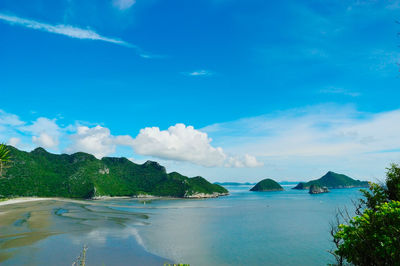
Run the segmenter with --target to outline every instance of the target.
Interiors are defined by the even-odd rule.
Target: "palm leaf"
[[[10,152],[9,148],[5,145],[4,144],[0,144],[0,162],[10,162],[11,160]]]

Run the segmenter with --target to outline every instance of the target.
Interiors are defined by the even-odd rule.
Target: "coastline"
[[[52,197],[18,197],[14,198],[10,198],[2,201],[0,201],[0,209],[2,206],[6,206],[14,204],[25,203],[40,201],[58,201],[63,202],[82,203],[87,204],[91,201],[93,200],[89,199],[76,199],[70,198]]]
[[[75,199],[71,198],[51,197],[19,197],[6,199],[0,202],[0,207],[9,205],[14,204],[31,202],[38,201],[46,201],[50,200],[68,202],[83,203],[87,204],[88,202],[100,200],[126,199],[131,199],[135,200],[142,199],[200,199],[217,198],[223,196],[228,196],[230,193],[214,193],[210,194],[200,193],[195,193],[195,194],[181,198],[177,197],[159,196],[149,195],[143,194],[145,195],[140,195],[129,197],[131,196],[101,196],[95,197],[88,199]]]
[[[111,211],[103,209],[112,206],[107,203],[90,200],[81,200],[53,197],[19,197],[4,200],[0,202],[0,225],[2,237],[6,244],[0,247],[0,254],[10,255],[6,257],[0,255],[0,264],[7,261],[12,264],[19,265],[28,263],[24,257],[12,252],[10,248],[17,247],[34,248],[34,245],[40,241],[45,253],[57,247],[55,255],[50,258],[46,257],[52,264],[56,265],[60,256],[65,260],[72,260],[81,248],[82,243],[88,244],[90,248],[88,262],[94,265],[100,265],[104,263],[111,264],[117,253],[120,256],[129,253],[126,262],[133,259],[139,260],[144,265],[162,265],[166,263],[174,263],[171,259],[162,257],[147,250],[138,232],[140,227],[133,226],[136,219],[142,219],[142,215],[133,210],[129,212]],[[104,246],[103,239],[109,239],[106,241],[115,241],[112,236],[120,237],[119,241],[126,242],[125,246],[108,256],[102,256],[107,250]],[[67,243],[72,252],[66,254],[62,253],[57,239],[64,234],[76,240]],[[14,235],[24,228],[28,231],[22,233],[16,242]],[[57,224],[52,221],[58,219],[62,226],[57,229],[52,228]],[[81,220],[87,220],[88,227],[81,228]],[[75,204],[91,205],[91,208],[82,208]],[[56,213],[59,208],[68,210],[64,213]],[[82,232],[78,235],[73,233],[78,229]],[[118,197],[122,203],[125,199]],[[123,227],[119,222],[123,221]],[[80,218],[74,222],[76,217]],[[117,220],[109,219],[111,217]]]
[[[60,198],[53,198],[35,197],[16,197],[18,198],[13,198],[7,199],[3,201],[0,201],[0,207],[3,206],[5,206],[13,204],[23,203],[36,201],[51,200],[64,200]]]

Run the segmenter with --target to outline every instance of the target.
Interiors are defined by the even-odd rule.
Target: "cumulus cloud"
[[[83,152],[92,154],[98,158],[113,155],[116,151],[117,147],[130,147],[137,155],[149,156],[169,160],[187,162],[207,167],[228,167],[232,168],[257,167],[264,165],[254,157],[245,153],[241,156],[232,155],[227,153],[220,147],[215,147],[211,144],[212,140],[207,133],[195,129],[191,126],[186,126],[183,124],[177,124],[168,128],[167,130],[161,130],[157,127],[147,128],[140,130],[139,134],[134,138],[128,135],[112,135],[110,129],[99,125],[91,127],[79,125],[75,126],[68,125],[61,128],[57,123],[57,119],[52,119],[41,117],[32,122],[28,123],[22,121],[15,115],[0,112],[0,133],[4,132],[1,128],[2,125],[6,125],[4,129],[10,131],[5,135],[0,137],[8,141],[9,145],[20,147],[33,148],[32,145],[27,143],[29,137],[34,145],[49,149],[58,150],[60,145],[66,153]]]
[[[129,43],[119,39],[106,37],[101,35],[90,29],[84,29],[68,25],[61,24],[53,25],[32,20],[6,14],[0,13],[0,19],[12,25],[17,25],[28,28],[66,36],[72,38],[82,39],[95,40],[102,41],[124,46],[133,48],[137,48],[137,47]],[[122,2],[130,2],[128,1],[119,1]]]
[[[44,133],[40,133],[39,136],[32,136],[32,141],[38,146],[46,148],[52,148],[57,147],[59,143],[57,138],[55,138],[46,133],[42,132]]]
[[[136,0],[113,0],[113,2],[112,2],[114,7],[118,8],[120,10],[124,10],[128,9],[133,6],[136,2]]]
[[[114,138],[111,134],[109,129],[104,127],[98,126],[91,128],[84,126],[78,126],[76,133],[70,136],[72,141],[72,145],[65,150],[70,153],[77,152],[84,152],[92,154],[99,159],[115,152],[116,146]]]
[[[249,168],[256,167],[260,167],[264,165],[263,163],[258,161],[256,157],[248,154],[245,154],[245,155],[241,157],[239,156],[230,157],[228,158],[226,163],[225,164],[226,167],[232,167],[236,168],[251,167]]]
[[[15,147],[19,147],[19,146],[21,143],[21,139],[16,137],[12,137],[8,140],[7,144]]]
[[[59,138],[61,134],[61,129],[57,124],[55,119],[49,119],[44,117],[40,117],[30,125],[20,127],[19,130],[25,132],[32,134],[32,142],[38,146],[48,149],[58,148],[59,143]]]
[[[161,130],[157,127],[150,127],[142,129],[136,138],[133,140],[132,145],[136,153],[170,160],[186,161],[208,167],[222,166],[231,167],[254,167],[262,165],[254,157],[247,155],[243,158],[230,157],[219,147],[213,147],[211,144],[212,139],[205,133],[195,129],[191,126],[186,126],[183,124],[177,124],[168,128],[168,130]]]

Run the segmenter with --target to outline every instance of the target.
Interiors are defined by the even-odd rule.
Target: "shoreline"
[[[47,210],[47,203],[51,201],[52,206],[57,206],[66,203],[73,203],[89,205],[98,205],[107,207],[112,206],[104,202],[96,202],[96,200],[73,199],[56,197],[17,197],[13,198],[3,199],[0,203],[0,217],[6,217],[11,222],[6,226],[12,229],[8,234],[12,236],[14,232],[12,227],[16,221],[22,220],[20,210],[23,210],[24,214],[33,208],[34,212],[34,216],[30,215],[26,219],[25,223],[37,223],[38,218],[47,217],[36,211],[42,209],[41,205],[45,206],[43,210],[46,210],[48,215],[54,215],[54,210],[51,209]],[[128,245],[131,249],[128,251],[139,256],[144,266],[148,261],[152,265],[163,265],[164,263],[173,264],[174,262],[170,258],[162,257],[159,255],[148,250],[141,239],[139,232],[139,227],[133,226],[126,232],[130,233],[129,237],[132,237],[135,245]],[[23,236],[21,239],[31,239],[31,234],[35,236],[36,232],[40,236],[41,231],[48,231],[50,225],[42,222],[41,225],[45,224],[45,229],[37,230],[33,229],[29,231],[29,234]],[[109,197],[101,199],[121,199],[119,200],[132,199],[129,197]],[[9,258],[4,258],[0,257],[0,264],[8,260],[13,261],[14,255]],[[95,247],[96,243],[94,240],[93,244],[95,248],[90,254],[96,254],[98,247]],[[100,262],[95,259],[91,258],[91,262],[94,264],[100,264]],[[8,252],[9,248],[5,248],[1,247],[0,252]],[[95,231],[105,227],[94,225]],[[42,239],[38,239],[41,241],[45,239],[48,241],[53,241],[46,236]],[[33,246],[32,242],[25,245],[28,246]],[[17,206],[13,206],[13,204],[21,204]],[[7,241],[12,241],[12,237]],[[90,237],[84,236],[90,240]],[[67,230],[65,233],[70,234]],[[28,203],[34,203],[32,205]],[[134,210],[133,213],[137,213]]]
[[[8,205],[22,203],[38,201],[47,200],[61,200],[61,198],[54,198],[36,197],[18,197],[16,198],[11,198],[1,201],[0,202],[0,207],[2,206],[6,206]]]
[[[182,198],[176,197],[159,196],[147,195],[140,195],[131,197],[129,196],[114,196],[116,197],[108,196],[103,196],[95,197],[88,199],[75,199],[71,198],[51,197],[22,197],[10,198],[0,201],[0,207],[15,204],[21,203],[25,203],[39,201],[45,201],[50,200],[68,202],[83,203],[94,202],[100,200],[126,199],[137,200],[166,199],[166,200],[177,199],[187,199],[191,200],[196,199],[203,199],[216,198],[229,195],[229,193],[218,193],[208,194],[198,193],[193,195]]]

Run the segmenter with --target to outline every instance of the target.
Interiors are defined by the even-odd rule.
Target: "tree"
[[[338,222],[340,217],[342,222],[332,230],[333,240],[337,249],[333,252],[339,265],[347,263],[358,265],[400,265],[400,169],[399,165],[393,164],[387,170],[386,179],[384,184],[378,184],[370,183],[370,190],[362,190],[364,198],[360,200],[356,206],[356,217],[350,218],[347,211],[340,211],[337,217]]]
[[[0,144],[0,178],[3,177],[4,171],[6,167],[7,169],[8,163],[12,162],[11,161],[10,151],[8,148],[5,144]]]

